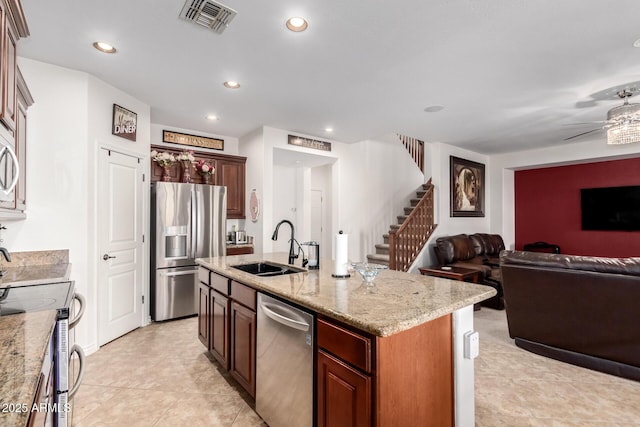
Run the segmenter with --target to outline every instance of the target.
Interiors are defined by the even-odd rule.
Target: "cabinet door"
[[[26,210],[26,135],[27,113],[26,108],[19,103],[18,106],[16,126],[16,155],[18,159],[19,169],[19,176],[15,191],[16,203],[16,209],[21,210]]]
[[[210,332],[209,326],[210,324],[210,288],[204,283],[199,283],[198,316],[198,338],[209,350]]]
[[[211,290],[211,323],[210,328],[211,334],[209,351],[214,357],[225,369],[229,370],[229,329],[230,299],[215,291]]]
[[[317,352],[317,426],[322,427],[342,427],[371,426],[371,379],[367,376],[322,351]]]
[[[3,22],[3,41],[2,56],[3,64],[2,87],[2,106],[0,114],[0,119],[10,131],[15,131],[16,98],[16,89],[17,67],[16,46],[17,38],[13,31],[3,10],[2,16]]]
[[[245,307],[233,300],[231,308],[231,359],[230,372],[242,387],[253,397],[255,397],[255,376],[256,344],[255,340],[256,334],[256,312]]]
[[[240,161],[218,160],[218,170],[216,171],[217,179],[217,185],[227,186],[227,217],[245,219],[245,163]]]

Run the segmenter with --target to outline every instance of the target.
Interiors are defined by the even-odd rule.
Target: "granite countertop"
[[[68,250],[53,250],[47,251],[16,252],[11,254],[11,262],[3,262],[1,268],[5,272],[0,278],[0,288],[10,285],[18,285],[22,286],[56,282],[68,280],[71,272],[71,265],[68,260]]]
[[[388,270],[382,271],[375,280],[373,286],[366,285],[356,271],[348,279],[332,278],[333,264],[331,260],[320,260],[320,270],[309,270],[302,273],[270,277],[259,277],[231,267],[233,265],[264,261],[287,264],[287,253],[275,253],[205,258],[196,260],[202,266],[225,276],[306,307],[313,311],[341,321],[378,336],[388,336],[398,333],[494,296],[497,292],[492,287],[447,279]]]
[[[41,372],[46,351],[56,320],[57,310],[48,310],[0,317],[0,426],[25,426],[34,400],[39,376]]]
[[[250,243],[240,243],[236,244],[232,243],[228,243],[226,244],[227,248],[252,248],[254,244]]]

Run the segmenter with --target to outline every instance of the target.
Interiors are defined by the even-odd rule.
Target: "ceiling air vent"
[[[236,16],[237,12],[230,8],[219,3],[209,0],[187,0],[180,14],[181,18],[210,29],[216,33],[221,34],[227,27],[230,21]]]

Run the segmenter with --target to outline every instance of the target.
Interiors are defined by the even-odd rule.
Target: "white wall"
[[[71,278],[76,281],[77,290],[85,295],[88,305],[86,313],[76,332],[76,341],[89,352],[97,347],[96,268],[98,260],[96,253],[96,203],[98,195],[96,189],[97,149],[102,145],[131,152],[148,154],[149,107],[124,93],[84,73],[19,57],[19,65],[35,101],[28,111],[26,172],[27,198],[27,219],[5,222],[7,229],[4,235],[5,244],[10,251],[29,251],[59,249],[68,249],[72,267]],[[112,103],[117,103],[138,113],[138,139],[136,143],[111,135]]]
[[[263,227],[264,221],[265,202],[264,191],[264,170],[265,168],[263,134],[262,129],[258,129],[242,138],[239,147],[239,151],[240,155],[247,157],[245,170],[246,190],[246,201],[245,201],[247,220],[245,222],[245,229],[248,235],[254,237],[254,252],[260,255],[263,251],[264,241]],[[255,190],[259,203],[259,213],[256,221],[252,221],[249,210],[250,204],[250,198],[252,190]]]
[[[333,140],[331,153],[288,145],[287,141],[288,131],[265,127],[260,132],[240,141],[240,151],[249,157],[247,153],[262,154],[262,170],[261,174],[247,173],[247,189],[262,185],[264,201],[262,236],[262,251],[267,252],[288,250],[285,240],[272,243],[270,237],[278,220],[295,218],[296,236],[301,239],[309,238],[306,214],[299,211],[308,212],[303,189],[311,188],[313,180],[310,168],[283,168],[273,165],[273,149],[292,151],[306,155],[326,156],[329,166],[325,166],[331,175],[331,189],[327,193],[331,198],[328,204],[331,211],[328,234],[332,245],[334,234],[341,230],[350,235],[349,258],[355,261],[366,259],[366,255],[375,252],[375,243],[382,243],[382,235],[388,231],[390,224],[398,222],[396,216],[403,214],[403,207],[409,205],[409,200],[415,196],[415,192],[424,181],[424,177],[400,143],[394,144],[383,141],[365,141],[350,145]],[[297,207],[297,212],[291,212],[293,202]],[[262,153],[257,148],[261,143],[263,147]],[[291,194],[298,194],[292,200]]]

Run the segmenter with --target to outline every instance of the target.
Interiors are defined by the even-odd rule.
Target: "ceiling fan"
[[[603,125],[595,129],[580,133],[564,139],[566,141],[595,132],[602,130],[607,130],[607,144],[625,144],[640,141],[640,104],[636,103],[629,103],[628,100],[634,93],[638,91],[635,87],[618,91],[616,95],[624,101],[622,105],[610,109],[607,114],[607,120],[603,121],[591,122],[589,123],[602,123]]]

